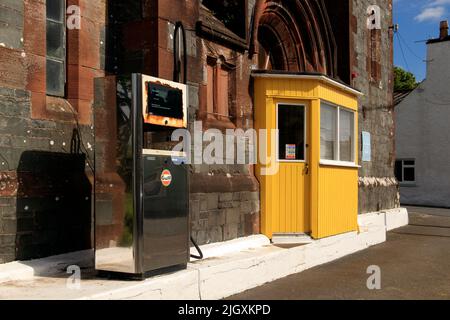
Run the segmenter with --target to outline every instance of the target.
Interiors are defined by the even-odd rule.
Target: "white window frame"
[[[308,149],[307,151],[308,142],[307,144],[308,138],[307,134],[308,130],[308,112],[306,104],[298,103],[289,103],[277,102],[276,105],[276,127],[277,133],[276,146],[276,157],[278,163],[307,163],[308,159]],[[302,107],[304,110],[304,117],[305,115],[304,124],[304,154],[305,156],[303,160],[292,160],[280,159],[280,153],[279,155],[280,145],[279,116],[279,106],[283,106]]]
[[[356,113],[354,110],[340,106],[330,102],[322,100],[320,104],[321,112],[324,105],[332,108],[336,108],[337,112],[336,121],[336,139],[334,142],[335,145],[334,150],[334,159],[338,159],[336,160],[321,159],[320,162],[321,165],[332,166],[345,167],[360,168],[356,161],[356,139],[357,135],[356,130]],[[352,151],[352,161],[340,161],[340,120],[341,110],[349,112],[353,115],[353,136],[351,149]]]
[[[403,181],[399,181],[399,184],[403,186],[415,186],[417,181],[416,159],[410,158],[406,158],[402,159],[397,159],[396,162],[401,162],[401,166],[402,178]],[[405,168],[413,168],[414,170],[414,181],[405,181]],[[408,161],[413,161],[414,163],[414,165],[405,165],[405,161],[406,163]]]

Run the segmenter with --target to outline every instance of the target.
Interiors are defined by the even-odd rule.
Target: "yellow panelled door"
[[[266,109],[268,118],[266,123],[273,129],[278,129],[278,135],[276,143],[272,147],[276,148],[278,170],[276,174],[265,177],[264,192],[265,197],[263,206],[266,212],[266,235],[283,234],[310,233],[311,229],[309,203],[309,145],[309,104],[305,102],[292,102],[274,101],[273,105]]]

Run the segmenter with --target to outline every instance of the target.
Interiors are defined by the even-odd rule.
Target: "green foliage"
[[[133,242],[134,217],[133,200],[133,198],[131,193],[127,193],[126,196],[125,209],[124,226],[124,230],[119,245],[123,247],[128,247],[132,246]]]
[[[414,75],[410,72],[408,72],[399,67],[394,67],[395,78],[394,79],[394,90],[397,91],[407,90],[411,90],[416,88],[418,84]]]

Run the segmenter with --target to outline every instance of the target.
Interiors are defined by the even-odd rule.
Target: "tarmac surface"
[[[450,210],[429,208],[409,207],[410,225],[389,233],[387,242],[331,263],[276,281],[229,298],[231,300],[340,300],[344,299],[359,300],[387,300],[400,299],[427,300],[431,299],[444,300],[450,300]],[[370,290],[367,285],[369,277],[373,275],[368,273],[368,268],[373,266],[380,271],[380,283],[381,289]]]

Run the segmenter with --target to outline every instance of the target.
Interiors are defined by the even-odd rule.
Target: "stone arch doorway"
[[[274,70],[296,72],[318,72],[336,78],[337,70],[337,54],[336,43],[326,9],[323,0],[260,0],[257,8],[256,19],[256,31],[259,48],[260,68]]]

